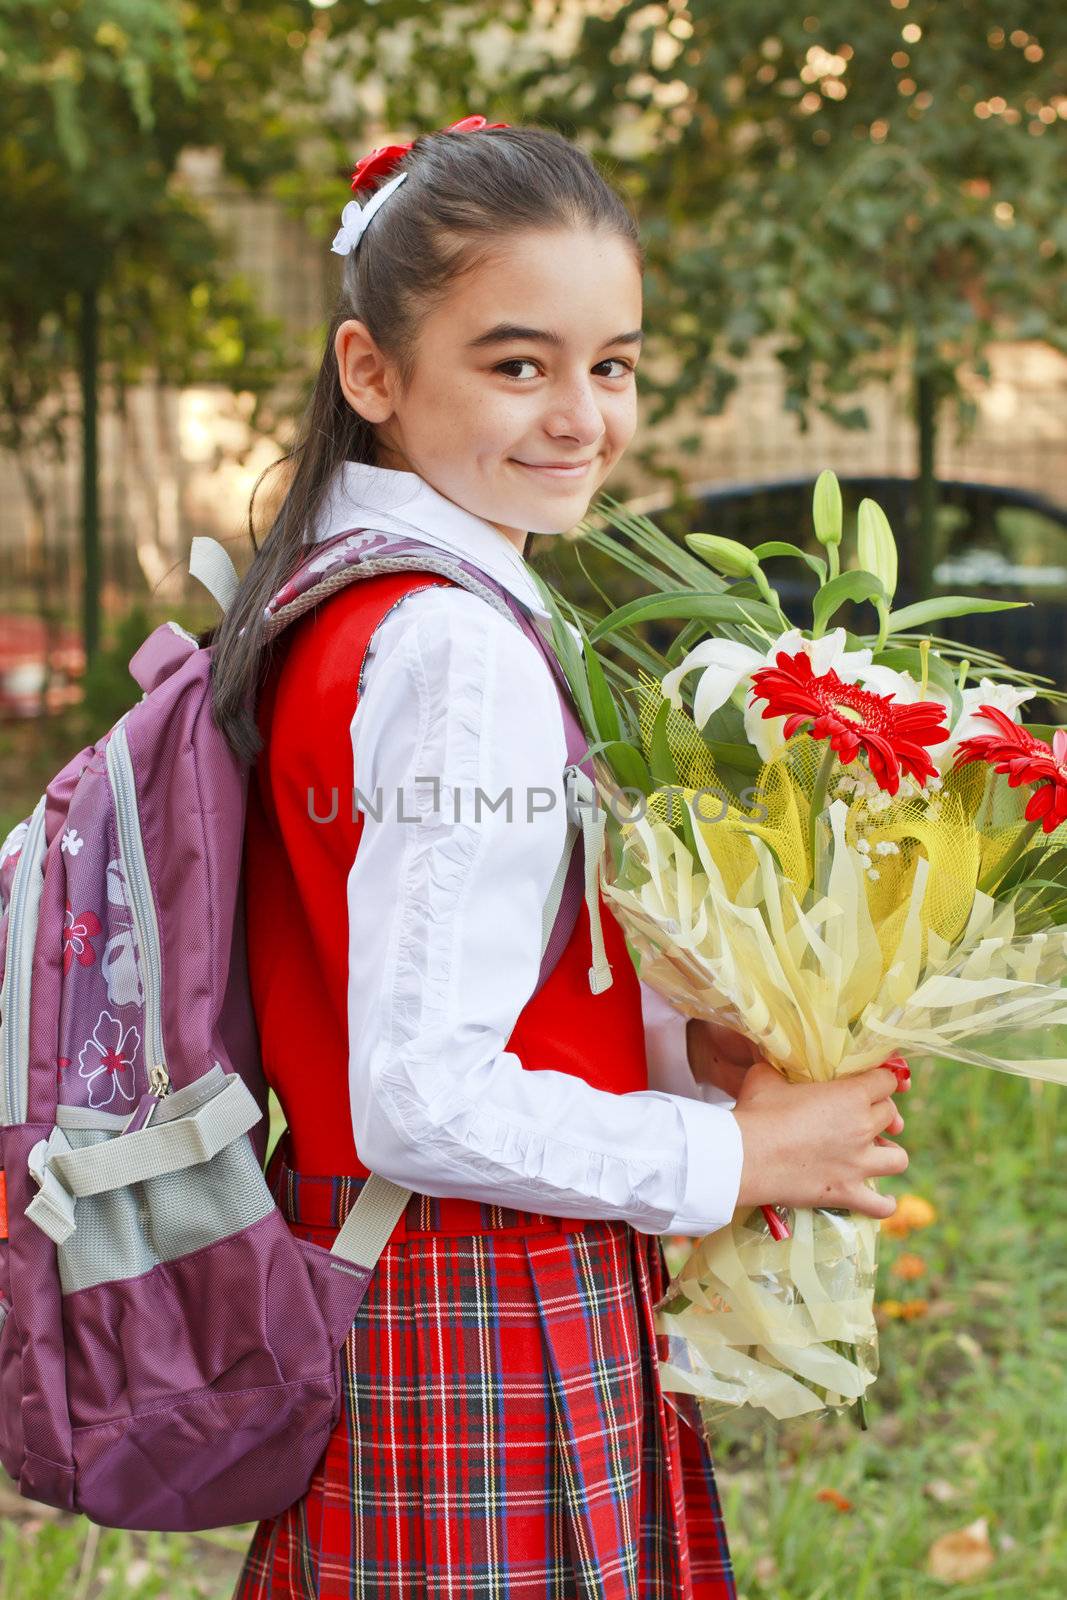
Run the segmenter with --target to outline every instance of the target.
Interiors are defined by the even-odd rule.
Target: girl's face
[[[629,444],[636,426],[636,364],[640,348],[641,276],[629,246],[615,235],[581,229],[530,232],[506,239],[490,260],[456,282],[446,300],[423,320],[412,382],[405,393],[362,322],[351,318],[338,331],[335,346],[343,388],[351,406],[376,426],[378,466],[416,472],[440,493],[498,528],[521,552],[526,532],[559,533],[574,527]]]

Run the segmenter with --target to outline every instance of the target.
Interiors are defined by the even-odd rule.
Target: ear
[[[384,423],[393,415],[392,384],[388,363],[362,320],[351,318],[342,323],[337,331],[334,345],[341,387],[350,406],[367,421],[376,424]]]

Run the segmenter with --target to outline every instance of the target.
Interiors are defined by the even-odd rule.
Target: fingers
[[[878,1101],[872,1108],[874,1119],[872,1133],[872,1138],[884,1132],[899,1133],[903,1128],[904,1124],[898,1108],[892,1100]]]
[[[905,1092],[911,1087],[911,1075],[909,1065],[898,1055],[893,1055],[880,1065],[857,1075],[858,1080],[863,1083],[873,1102],[894,1093]]]
[[[852,1210],[879,1220],[884,1220],[893,1215],[897,1208],[897,1202],[894,1196],[880,1194],[863,1184],[855,1193],[850,1195],[844,1202]]]
[[[887,1098],[904,1087],[898,1072],[884,1065],[868,1069],[856,1075],[856,1081],[863,1085],[872,1103]]]
[[[900,1174],[906,1170],[909,1164],[908,1152],[901,1146],[888,1139],[880,1139],[876,1141],[877,1154],[872,1154],[866,1163],[867,1169],[871,1177],[886,1177]]]
[[[892,1119],[875,1135],[874,1142],[877,1143],[881,1142],[880,1133],[900,1134],[904,1129],[905,1125],[904,1121],[896,1107],[892,1105]]]

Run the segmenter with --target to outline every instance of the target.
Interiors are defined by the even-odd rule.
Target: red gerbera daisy
[[[995,707],[982,704],[976,714],[994,722],[1000,733],[973,736],[960,742],[956,752],[955,765],[960,767],[976,760],[986,760],[998,773],[1007,774],[1009,786],[1016,787],[1023,783],[1033,783],[1037,785],[1026,806],[1025,817],[1027,821],[1041,820],[1043,832],[1049,833],[1067,819],[1067,729],[1057,729],[1051,747]]]
[[[785,715],[784,736],[791,739],[801,725],[810,720],[809,734],[816,739],[827,739],[843,764],[850,764],[861,748],[865,750],[872,775],[880,787],[891,795],[897,794],[903,767],[921,784],[938,773],[924,746],[942,742],[948,735],[943,704],[934,700],[902,705],[890,696],[870,692],[857,684],[843,682],[832,668],[820,676],[814,673],[810,656],[802,650],[793,657],[783,650],[776,655],[776,666],[756,669],[752,675],[754,687],[752,699],[767,699],[762,719]]]
[[[352,174],[351,187],[353,191],[371,187],[377,179],[390,173],[404,155],[412,149],[414,140],[404,144],[378,147],[358,162]],[[447,132],[479,131],[484,128],[504,128],[510,125],[503,123],[488,123],[483,115],[471,115],[440,131]]]

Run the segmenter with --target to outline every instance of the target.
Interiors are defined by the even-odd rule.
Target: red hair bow
[[[360,160],[352,173],[351,186],[353,191],[371,187],[374,180],[389,173],[412,147],[414,140],[405,144],[380,147],[374,150]],[[471,115],[439,131],[446,132],[478,131],[484,128],[504,128],[511,125],[503,123],[488,123],[483,115]]]

